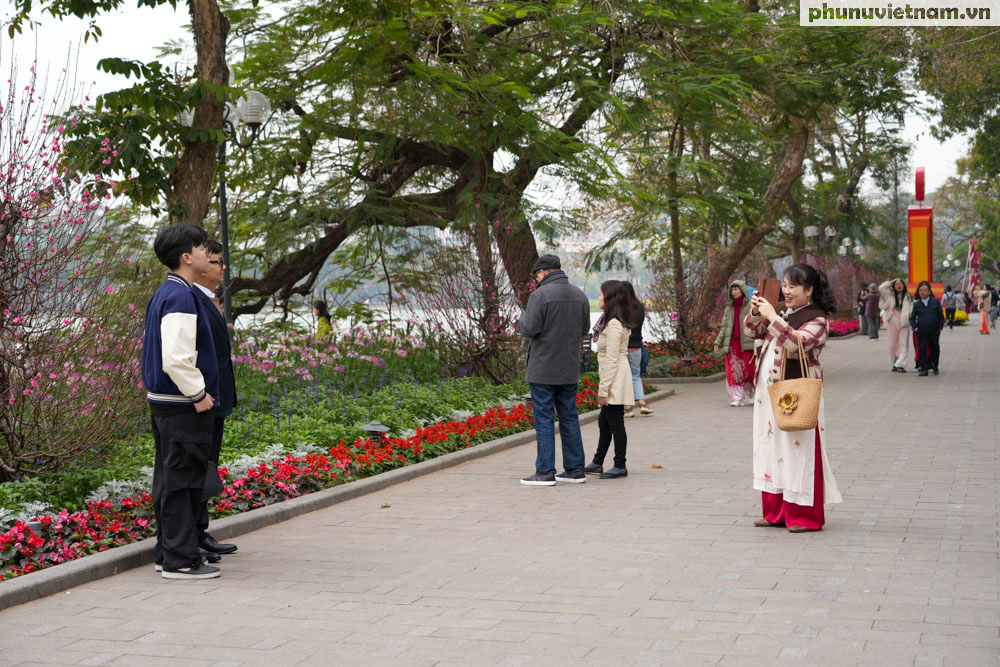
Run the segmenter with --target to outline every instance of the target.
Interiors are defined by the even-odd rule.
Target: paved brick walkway
[[[644,665],[675,664],[1000,665],[1000,563],[998,557],[999,334],[981,337],[971,325],[942,334],[942,375],[928,378],[890,373],[885,342],[860,338],[831,342],[824,353],[830,450],[845,503],[830,510],[825,531],[802,535],[750,526],[758,515],[759,495],[750,489],[750,408],[729,408],[722,384],[676,385],[678,396],[657,404],[656,415],[627,422],[631,438],[628,479],[529,489],[517,481],[533,469],[533,444],[472,462],[238,538],[239,554],[224,560],[224,577],[206,582],[166,582],[147,566],[0,613],[0,663],[168,665]],[[583,430],[589,455],[596,441],[596,425]]]

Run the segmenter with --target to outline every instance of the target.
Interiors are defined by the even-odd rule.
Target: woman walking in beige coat
[[[627,354],[631,326],[632,304],[628,289],[623,281],[611,280],[602,284],[599,304],[604,313],[595,326],[594,335],[598,345],[598,360],[600,381],[597,400],[600,406],[598,447],[591,463],[585,467],[585,472],[600,475],[601,480],[627,476],[626,459],[627,436],[624,424],[624,406],[631,406],[635,403],[631,374]],[[614,444],[614,466],[607,471],[603,470],[603,463],[613,438]]]

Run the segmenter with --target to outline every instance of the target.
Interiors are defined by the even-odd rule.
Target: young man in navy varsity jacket
[[[200,579],[218,577],[220,569],[204,563],[198,542],[196,524],[208,471],[215,421],[213,412],[218,394],[218,368],[209,320],[210,314],[191,291],[193,282],[212,267],[205,246],[206,237],[203,229],[189,224],[179,224],[160,231],[154,243],[154,250],[159,260],[170,270],[165,281],[147,304],[142,355],[142,373],[150,408],[153,434],[156,448],[152,494],[158,525],[155,568],[167,579]]]

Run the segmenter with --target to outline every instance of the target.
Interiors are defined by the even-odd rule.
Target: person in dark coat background
[[[940,348],[939,344],[940,332],[944,329],[945,320],[940,302],[934,297],[929,281],[920,281],[917,290],[917,297],[914,302],[910,317],[911,326],[917,335],[918,364],[920,369],[919,376],[927,376],[929,371],[933,370],[934,375],[939,375],[939,364]]]
[[[868,334],[870,340],[878,340],[879,336],[879,304],[880,296],[877,284],[873,283],[869,285],[869,292],[865,295],[863,299],[865,306],[865,319],[867,323]]]
[[[862,286],[856,298],[857,309],[859,321],[859,331],[861,335],[868,335],[867,321],[865,317],[865,302],[864,298],[868,293],[868,286]]]
[[[225,420],[233,411],[238,401],[232,359],[232,346],[229,330],[215,292],[222,283],[225,265],[222,256],[222,246],[218,241],[209,240],[204,244],[209,255],[210,270],[194,281],[193,287],[194,297],[211,307],[205,308],[213,315],[209,319],[219,371],[219,391],[218,402],[214,410],[215,423],[210,460],[217,466],[219,462]],[[218,562],[221,555],[235,552],[238,548],[233,544],[220,544],[208,532],[209,518],[206,499],[202,503],[196,522],[199,546],[208,562]]]

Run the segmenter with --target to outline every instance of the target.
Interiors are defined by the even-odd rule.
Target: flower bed
[[[531,408],[520,404],[509,409],[499,406],[461,420],[444,421],[418,428],[410,437],[386,438],[380,444],[359,437],[350,444],[344,440],[322,453],[291,454],[249,467],[244,474],[236,475],[226,466],[219,469],[225,490],[210,503],[210,515],[220,517],[247,511],[428,459],[532,428]],[[88,502],[86,510],[72,513],[67,510],[35,518],[41,525],[34,531],[21,521],[0,535],[0,581],[8,579],[152,536],[156,533],[151,494],[142,492],[119,500],[106,499]],[[581,413],[596,409],[598,383],[584,376],[576,402]],[[657,389],[647,385],[650,392]]]
[[[239,404],[227,419],[220,462],[254,459],[253,464],[277,459],[303,443],[315,445],[321,453],[343,440],[350,442],[363,435],[362,424],[378,420],[395,435],[411,435],[414,428],[443,420],[462,419],[499,404],[512,408],[528,388],[524,381],[501,386],[477,377],[452,378],[442,374],[435,361],[419,344],[400,340],[400,336],[372,327],[318,340],[291,332],[238,332],[236,336],[236,370]],[[88,502],[110,497],[115,500],[147,490],[155,453],[147,415],[135,414],[135,432],[120,440],[108,439],[92,457],[69,461],[59,470],[0,483],[0,534],[13,526],[15,520],[46,514],[56,515],[60,510],[87,511]],[[110,480],[118,480],[115,488],[105,489]]]
[[[656,343],[647,343],[646,346],[651,358],[666,357],[671,359],[669,373],[664,377],[704,377],[723,371],[725,367],[723,357],[714,353],[715,332],[708,332],[696,336],[693,341],[693,350],[685,350],[678,339]]]
[[[829,337],[834,338],[849,335],[860,331],[860,324],[857,318],[836,318],[829,321]]]

